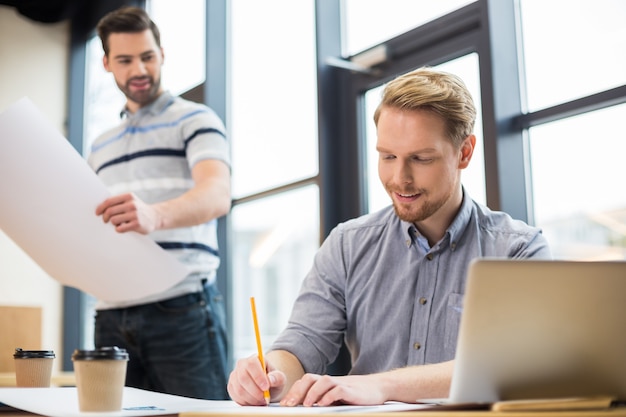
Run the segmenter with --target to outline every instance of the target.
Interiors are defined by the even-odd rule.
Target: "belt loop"
[[[201,296],[205,301],[208,306],[209,304],[209,300],[208,287],[207,282],[208,284],[208,280],[206,277],[201,279],[201,285],[202,287],[200,292]]]

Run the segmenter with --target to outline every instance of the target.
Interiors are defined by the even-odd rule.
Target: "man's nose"
[[[146,66],[144,62],[140,60],[135,60],[132,66],[132,76],[143,75],[147,74],[147,71]]]
[[[413,182],[413,173],[408,163],[404,162],[405,163],[399,163],[396,169],[395,176],[396,182],[399,184],[408,184]]]

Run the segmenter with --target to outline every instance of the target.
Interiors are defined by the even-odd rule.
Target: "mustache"
[[[390,185],[387,185],[386,188],[388,192],[390,192],[406,196],[411,195],[421,194],[425,194],[427,192],[423,189],[409,188],[404,189]]]
[[[134,81],[146,81],[146,80],[151,82],[153,81],[152,77],[145,75],[146,76],[141,76],[131,77],[131,78],[127,80],[127,84],[129,84]]]

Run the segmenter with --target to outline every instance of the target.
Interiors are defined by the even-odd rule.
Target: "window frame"
[[[532,224],[532,193],[528,179],[527,128],[615,105],[626,103],[626,85],[529,113],[523,112],[518,45],[519,16],[517,0],[480,0],[379,44],[387,47],[387,60],[376,67],[377,72],[372,76],[328,64],[328,57],[348,61],[353,57],[342,57],[341,20],[342,0],[314,0],[316,17],[319,157],[319,172],[317,176],[233,201],[234,205],[284,192],[316,182],[320,191],[320,236],[322,241],[338,223],[365,213],[367,205],[364,165],[364,92],[382,84],[400,74],[422,65],[437,65],[473,52],[479,55],[487,204],[493,209],[506,211],[512,216]],[[212,0],[207,2],[207,49],[206,82],[200,90],[202,101],[213,108],[227,122],[228,49],[228,0]],[[77,150],[82,148],[86,34],[77,25],[72,25],[68,114],[68,139]],[[65,286],[63,308],[63,370],[72,370],[71,352],[81,344],[82,330],[91,318],[82,315],[84,301],[80,292]],[[229,215],[219,220],[218,240],[223,254],[223,263],[218,272],[218,285],[224,295],[228,312],[232,293],[229,286],[230,260],[229,256],[230,234]],[[349,361],[344,352],[337,363],[336,373],[341,373]],[[144,1],[126,1],[143,7]]]

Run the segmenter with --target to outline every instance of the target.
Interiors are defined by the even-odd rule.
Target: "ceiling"
[[[57,23],[63,21],[69,20],[76,34],[81,34],[86,35],[94,29],[99,19],[107,13],[115,9],[124,5],[133,4],[137,5],[140,0],[0,0],[0,6],[3,5],[13,7],[22,15],[31,20],[47,24]]]
[[[56,23],[65,20],[74,18],[81,10],[91,2],[87,2],[80,0],[0,0],[0,5],[6,5],[15,7],[20,14],[32,20],[44,23]]]

